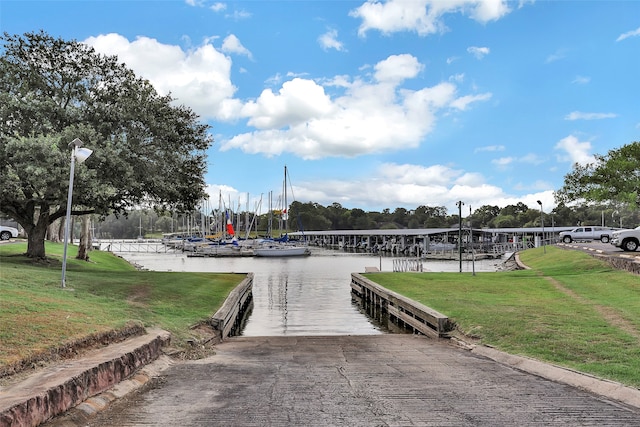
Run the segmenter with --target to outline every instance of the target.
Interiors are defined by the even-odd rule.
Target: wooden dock
[[[253,283],[254,273],[248,273],[246,278],[235,288],[231,292],[226,299],[223,305],[212,317],[208,322],[216,332],[218,341],[222,341],[228,337],[236,335],[242,330],[248,313],[253,301]]]
[[[388,316],[388,320],[398,326],[412,330],[433,338],[447,338],[455,328],[455,324],[446,316],[428,307],[385,288],[357,273],[352,273],[351,282],[352,296],[377,320],[383,319]]]

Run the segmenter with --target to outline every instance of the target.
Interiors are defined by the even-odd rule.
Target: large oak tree
[[[172,97],[159,95],[148,81],[138,77],[115,57],[100,55],[92,48],[82,43],[54,38],[43,32],[20,35],[3,34],[0,64],[0,211],[13,217],[25,230],[28,236],[28,256],[45,258],[44,241],[48,225],[65,216],[71,154],[68,144],[77,137],[94,152],[84,164],[76,165],[72,215],[119,213],[145,202],[159,208],[188,211],[194,208],[205,196],[206,151],[212,143],[208,126],[199,122],[197,116],[187,107],[174,105]]]
[[[594,162],[585,165],[575,164],[572,171],[564,177],[564,186],[554,194],[559,203],[580,202],[602,202],[619,205],[636,207],[640,205],[640,142],[634,142],[612,150],[605,155],[596,155]]]

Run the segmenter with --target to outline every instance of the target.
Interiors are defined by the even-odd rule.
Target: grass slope
[[[521,252],[520,258],[532,270],[472,274],[460,273],[377,273],[365,275],[383,286],[424,304],[448,316],[456,322],[461,332],[484,343],[513,354],[525,355],[634,386],[640,386],[640,279],[637,275],[613,269],[606,263],[581,252],[564,250],[556,247],[546,247],[546,255],[540,248]]]
[[[145,326],[155,326],[171,331],[178,342],[182,342],[192,334],[190,327],[212,315],[220,307],[231,290],[243,280],[246,275],[234,274],[160,272],[139,271],[122,259],[109,252],[91,251],[90,262],[76,260],[77,247],[70,246],[67,260],[67,289],[61,289],[61,263],[63,244],[47,243],[48,262],[36,263],[25,257],[26,242],[0,245],[0,367],[72,342],[87,336],[120,329],[133,321],[140,322]]]
[[[490,273],[383,273],[367,274],[369,278],[384,286],[446,314],[455,321],[462,332],[482,342],[514,354],[526,355],[634,386],[640,387],[640,277],[613,269],[603,262],[583,253],[547,246],[545,255],[540,248],[523,252],[520,257],[532,270]],[[212,315],[221,305],[228,294],[245,276],[237,274],[187,273],[138,271],[125,261],[109,253],[92,252],[90,263],[74,260],[76,247],[69,248],[66,291],[60,288],[62,244],[47,244],[48,262],[35,264],[22,255],[26,250],[26,243],[0,245],[0,367],[90,335],[121,328],[132,321],[169,330],[181,341],[191,336],[190,326]]]

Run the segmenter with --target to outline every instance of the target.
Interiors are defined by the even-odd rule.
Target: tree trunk
[[[61,242],[64,240],[65,224],[65,218],[63,217],[56,221],[58,225],[58,241]]]
[[[48,221],[41,217],[37,223],[26,229],[28,245],[27,248],[27,256],[36,259],[45,259],[46,257],[44,242],[48,227]]]
[[[61,242],[63,238],[62,229],[63,231],[63,225],[64,223],[60,218],[49,225],[46,237],[49,241],[54,242]]]
[[[88,254],[91,249],[90,223],[90,215],[83,215],[81,218],[81,232],[78,251],[78,256],[75,258],[87,261],[89,261],[89,254]]]

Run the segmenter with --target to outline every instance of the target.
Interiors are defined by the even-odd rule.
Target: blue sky
[[[210,150],[206,181],[215,202],[221,190],[225,199],[254,211],[262,197],[261,211],[266,210],[268,193],[273,190],[275,200],[281,192],[284,166],[288,167],[293,187],[288,196],[299,201],[373,210],[445,205],[452,214],[459,199],[474,209],[483,205],[505,205],[522,202],[535,209],[540,199],[546,211],[554,207],[553,191],[560,188],[573,163],[589,163],[593,156],[640,139],[640,1],[503,1],[499,0],[279,1],[62,1],[0,0],[0,30],[13,34],[43,30],[54,36],[86,42],[105,54],[114,54],[163,93],[171,93],[178,103],[189,106],[211,125],[215,143]]]

